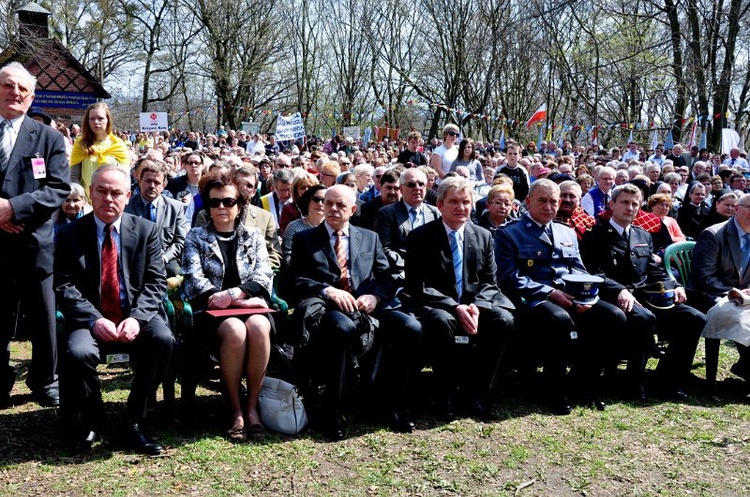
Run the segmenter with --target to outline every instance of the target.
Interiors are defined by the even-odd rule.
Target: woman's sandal
[[[254,442],[262,442],[265,438],[265,430],[262,424],[253,424],[248,427],[246,434],[246,438]]]
[[[228,430],[227,435],[228,440],[233,443],[242,443],[247,441],[247,432],[244,426],[234,426]]]

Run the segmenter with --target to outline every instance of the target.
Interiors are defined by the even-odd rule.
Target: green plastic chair
[[[665,250],[663,259],[665,265],[665,269],[670,278],[685,286],[688,281],[692,267],[692,257],[694,248],[696,241],[687,241],[670,244]],[[675,277],[674,270],[679,274],[679,280]]]

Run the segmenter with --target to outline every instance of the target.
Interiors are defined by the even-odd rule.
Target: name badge
[[[46,179],[47,176],[46,171],[46,164],[44,158],[32,158],[31,163],[33,174],[34,179]]]

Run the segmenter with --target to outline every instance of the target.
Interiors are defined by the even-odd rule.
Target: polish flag
[[[525,126],[530,127],[533,123],[537,122],[546,121],[547,117],[547,107],[546,103],[541,105],[538,109],[527,122]]]

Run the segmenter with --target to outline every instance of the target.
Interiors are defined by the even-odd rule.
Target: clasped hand
[[[259,297],[249,297],[233,299],[229,291],[225,290],[213,294],[208,299],[208,309],[225,309],[229,307],[240,308],[252,308],[267,307],[268,305],[264,299]]]
[[[328,287],[324,294],[335,303],[340,310],[352,314],[355,309],[368,314],[376,309],[378,302],[378,297],[368,294],[362,295],[355,299],[353,295],[346,291],[332,287]]]
[[[478,331],[479,310],[473,303],[468,305],[458,305],[456,308],[456,314],[463,329],[468,335],[475,335]]]
[[[106,318],[100,318],[93,325],[92,332],[96,339],[105,342],[131,342],[137,337],[140,332],[140,324],[133,318],[127,318],[118,325]]]

